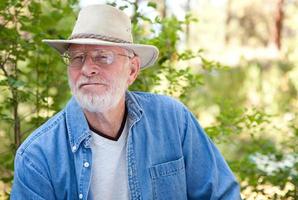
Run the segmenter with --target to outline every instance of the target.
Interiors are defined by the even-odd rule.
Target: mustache
[[[76,88],[79,88],[85,85],[93,84],[104,85],[108,85],[108,82],[102,79],[95,77],[90,78],[88,77],[81,77],[81,78],[77,80],[76,84]]]

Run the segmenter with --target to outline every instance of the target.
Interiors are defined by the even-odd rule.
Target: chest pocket
[[[184,160],[182,156],[180,159],[168,162],[155,165],[149,168],[152,183],[153,193],[153,199],[158,200],[162,199],[163,200],[182,200],[187,199],[186,188],[186,182],[185,171]]]

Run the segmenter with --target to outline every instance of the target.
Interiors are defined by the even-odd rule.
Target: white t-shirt
[[[118,141],[114,141],[101,136],[93,132],[92,133],[91,147],[92,151],[92,168],[91,187],[91,191],[95,200],[128,200],[129,196],[127,167],[126,156],[126,145],[127,141],[128,129],[126,123],[125,126]]]

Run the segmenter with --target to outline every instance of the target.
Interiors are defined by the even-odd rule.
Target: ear
[[[128,85],[130,85],[134,82],[138,75],[140,70],[140,58],[138,56],[134,56],[131,60],[130,65],[130,70],[128,82]]]

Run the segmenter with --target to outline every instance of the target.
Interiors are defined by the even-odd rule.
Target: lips
[[[89,86],[98,85],[102,85],[102,86],[106,85],[106,84],[94,82],[95,83],[83,83],[79,85],[79,88],[81,88],[85,86]]]

